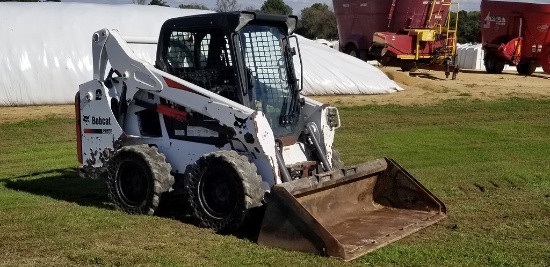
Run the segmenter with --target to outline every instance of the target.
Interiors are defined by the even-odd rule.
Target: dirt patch
[[[74,105],[48,105],[46,106],[37,106],[15,107],[0,107],[0,123],[12,122],[30,119],[42,118],[50,116],[74,116]]]
[[[410,74],[393,67],[384,67],[380,69],[391,79],[396,82],[406,90],[392,94],[374,95],[348,95],[326,96],[314,96],[316,100],[338,106],[349,106],[371,104],[377,104],[420,105],[437,103],[449,99],[489,100],[514,97],[531,98],[543,98],[550,97],[550,74],[536,73],[530,76],[519,75],[514,71],[506,71],[501,74],[488,74],[484,71],[464,70],[459,73],[456,80],[447,79],[443,72],[420,70]],[[53,115],[74,116],[74,105],[57,105],[52,106],[6,107],[0,107],[0,123],[17,121],[34,118],[40,118]]]
[[[537,98],[550,97],[550,74],[536,73],[530,76],[519,75],[514,71],[506,71],[501,74],[489,74],[484,71],[470,70],[464,70],[459,73],[456,80],[447,79],[443,72],[422,70],[417,71],[410,74],[394,67],[385,67],[380,69],[391,79],[395,81],[403,87],[405,91],[390,94],[378,95],[353,95],[319,96],[312,97],[319,101],[339,106],[349,106],[369,104],[379,104],[420,105],[437,103],[449,99],[473,99],[488,100],[514,97],[531,98]]]

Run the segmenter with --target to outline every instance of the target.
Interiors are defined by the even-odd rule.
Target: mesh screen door
[[[241,42],[246,66],[251,72],[253,77],[256,105],[256,109],[262,111],[268,118],[273,128],[276,135],[284,135],[292,132],[292,124],[287,127],[280,127],[279,122],[280,117],[289,111],[291,99],[290,86],[288,81],[287,64],[284,52],[284,47],[282,39],[284,35],[279,28],[267,26],[247,25],[241,32]]]

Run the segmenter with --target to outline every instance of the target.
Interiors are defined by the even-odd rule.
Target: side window
[[[180,68],[193,67],[194,63],[194,34],[190,32],[173,31],[170,37],[168,49],[167,54],[167,60],[169,65],[176,68]]]
[[[211,37],[210,34],[206,34],[204,38],[201,40],[200,47],[200,53],[201,57],[199,60],[201,68],[202,67],[206,67],[206,61],[208,57],[209,48],[210,44]]]
[[[194,31],[174,31],[171,33],[166,57],[167,62],[171,67],[178,68],[212,68],[227,67],[232,65],[231,55],[229,48],[229,43],[227,37],[219,31],[213,30],[198,30]]]
[[[167,65],[171,67],[172,74],[201,87],[235,101],[239,100],[237,93],[235,74],[232,63],[230,44],[228,38],[220,29],[212,28],[177,30],[171,32],[165,58]]]

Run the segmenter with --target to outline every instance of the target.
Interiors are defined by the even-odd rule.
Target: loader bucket
[[[379,159],[374,161],[273,186],[269,196],[263,221],[258,240],[259,244],[291,250],[310,252],[342,259],[348,261],[409,235],[442,219],[447,215],[445,205],[392,159]]]

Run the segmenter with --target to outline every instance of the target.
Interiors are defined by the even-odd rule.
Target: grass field
[[[218,235],[189,223],[166,217],[131,216],[115,211],[108,200],[102,182],[80,179],[75,171],[77,167],[73,118],[57,117],[0,124],[0,265],[21,266],[49,265],[60,266],[106,265],[127,266],[141,265],[174,266],[436,266],[550,266],[550,100],[511,99],[502,101],[450,101],[430,106],[369,106],[340,108],[343,125],[335,142],[345,162],[351,164],[386,156],[394,158],[436,195],[446,203],[449,217],[440,223],[349,263],[308,254],[261,247],[246,238]]]

